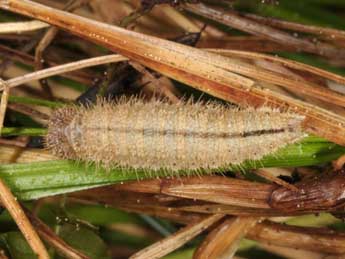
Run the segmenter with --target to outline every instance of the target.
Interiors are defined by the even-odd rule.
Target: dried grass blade
[[[259,183],[220,176],[204,176],[202,177],[186,177],[170,179],[158,179],[128,182],[120,185],[114,185],[100,188],[98,192],[93,192],[93,190],[80,192],[81,195],[94,193],[97,194],[102,193],[101,196],[94,195],[95,199],[104,198],[103,202],[111,202],[112,198],[116,203],[114,199],[122,193],[132,193],[133,198],[136,195],[150,195],[156,197],[160,194],[183,198],[206,201],[245,207],[260,208],[270,208],[267,202],[272,191],[276,186],[268,184]],[[155,201],[159,201],[158,197]]]
[[[54,39],[59,31],[59,29],[58,28],[53,26],[46,30],[45,34],[42,37],[35,49],[35,62],[34,66],[36,71],[39,70],[43,69],[45,64],[44,63],[43,54],[46,49],[51,43]],[[87,3],[87,1],[81,0],[79,1],[71,0],[66,3],[66,4],[63,10],[68,11],[72,11],[77,8],[81,5],[85,3]],[[50,86],[46,80],[41,80],[40,83],[42,89],[45,93],[50,99],[53,98],[53,93]]]
[[[3,206],[7,209],[9,213],[13,218],[21,232],[22,232],[24,237],[27,241],[30,246],[39,259],[50,259],[49,255],[45,247],[39,237],[37,233],[29,221],[20,205],[2,179],[0,179],[0,199]]]
[[[217,10],[213,8],[200,3],[201,4],[187,4],[182,7],[187,10],[191,12],[213,20],[234,28],[241,30],[254,35],[263,37],[269,40],[275,41],[279,43],[287,45],[312,53],[327,57],[334,58],[341,58],[345,57],[345,51],[332,45],[326,43],[318,42],[317,44],[310,41],[306,39],[297,38],[285,32],[257,22],[254,20],[246,18],[241,16],[235,12],[231,12],[225,13]]]
[[[185,224],[196,223],[202,219],[203,219],[207,216],[196,213],[186,212],[184,212],[172,207],[155,206],[129,205],[119,205],[121,206],[116,205],[116,207],[129,212],[135,213],[139,213],[153,216],[154,217],[164,218],[165,219],[182,224]]]
[[[219,258],[220,259],[232,258],[238,247],[239,242],[256,223],[260,218],[248,217],[232,217],[226,219],[222,224],[217,227],[211,232],[207,236],[198,248],[194,254],[193,258],[196,259]]]
[[[286,247],[272,245],[268,244],[264,244],[260,243],[259,247],[269,252],[277,255],[287,259],[326,259],[324,258],[331,259],[336,259],[343,258],[343,257],[335,255],[326,255],[323,253],[309,251],[307,250],[290,248]]]
[[[65,64],[45,69],[18,77],[5,81],[10,88],[35,80],[43,79],[51,76],[76,70],[81,69],[86,67],[95,66],[108,63],[124,61],[129,60],[121,55],[114,54],[98,57],[92,58],[74,62],[72,62]],[[3,90],[5,88],[0,86],[0,90]]]
[[[132,259],[153,259],[162,257],[175,250],[183,245],[192,239],[206,229],[224,217],[224,215],[219,214],[217,215],[213,215],[206,218],[195,224],[188,225],[182,229],[166,238],[142,250],[130,257]]]
[[[302,24],[294,22],[279,19],[268,17],[264,17],[253,14],[241,14],[244,16],[254,20],[263,24],[266,24],[270,26],[301,32],[309,33],[317,35],[317,36],[326,37],[331,40],[334,40],[345,39],[345,31],[332,28],[323,27],[311,25]]]
[[[269,208],[267,201],[274,187],[275,186],[270,185],[235,179],[220,177],[210,177],[206,176],[202,178],[198,177],[184,178],[180,181],[178,180],[166,181],[162,184],[162,188],[161,192],[164,194],[180,197],[196,200],[201,200],[223,204],[256,208]]]
[[[254,50],[257,52],[269,52],[292,51],[296,51],[296,49],[291,47],[264,39],[260,37],[252,36],[226,36],[228,37],[217,38],[205,37],[201,37],[201,38],[197,45],[199,48],[216,49],[226,49],[248,51]]]
[[[251,229],[249,231],[246,237],[264,243],[270,243],[281,246],[320,252],[324,253],[341,254],[345,253],[344,233],[326,229],[298,227],[265,221],[256,225]],[[191,215],[189,214],[178,213],[177,208],[170,208],[159,206],[150,206],[146,208],[141,205],[130,205],[122,207],[121,208],[131,212],[143,213],[164,218],[183,224],[188,224],[197,220],[201,220],[205,216],[196,213]],[[199,211],[203,213],[222,213],[227,212],[221,207],[226,207],[226,205],[214,205],[214,209],[208,212],[204,211]],[[279,216],[283,214],[272,215],[266,214],[268,216]],[[222,210],[217,210],[218,206]],[[229,210],[230,214],[234,211]],[[244,208],[238,208],[239,211]],[[264,214],[257,216],[266,216]],[[285,213],[284,216],[288,216]],[[253,216],[256,215],[254,212]]]
[[[285,247],[291,247],[295,248],[334,254],[341,254],[345,253],[345,234],[341,232],[336,232],[333,230],[323,228],[290,226],[283,224],[275,223],[268,221],[264,221],[253,228],[249,231],[247,236],[248,238],[262,242]]]
[[[228,58],[213,54],[194,48],[149,36],[101,23],[51,8],[26,0],[0,0],[0,8],[16,12],[43,20],[109,48],[130,58],[165,75],[192,86],[217,97],[240,104],[257,107],[265,104],[274,107],[289,108],[295,112],[307,116],[303,124],[306,131],[328,139],[339,144],[345,145],[345,118],[313,105],[287,97],[272,91],[267,91],[250,79],[231,72],[231,63]]]
[[[314,83],[309,82],[305,80],[301,80],[297,78],[291,78],[286,76],[281,73],[274,72],[266,69],[248,64],[244,62],[229,60],[233,65],[232,68],[234,72],[259,80],[269,83],[277,84],[286,88],[294,91],[303,93],[305,95],[310,96],[328,103],[335,104],[344,107],[345,105],[345,96],[342,94],[329,90],[329,89]]]
[[[25,32],[37,30],[49,27],[49,24],[39,21],[26,21],[24,22],[16,22],[4,23],[0,23],[0,34],[11,33],[17,33],[19,34]]]
[[[33,227],[30,223],[23,210],[16,199],[13,195],[10,190],[2,179],[0,179],[0,199],[2,204],[8,211],[11,216],[12,216],[18,227],[34,252],[35,252],[39,259],[49,259],[48,253],[46,249]],[[1,99],[0,110],[0,133],[3,126],[3,122],[6,110],[8,99],[9,91],[9,87],[6,82],[1,79],[0,84],[4,85],[4,92]]]
[[[204,205],[190,205],[180,206],[176,208],[180,211],[199,213],[204,213],[208,214],[219,213],[230,215],[243,216],[267,217],[294,216],[306,213],[294,212],[288,213],[272,209],[254,208],[229,205],[217,204],[206,204]]]
[[[273,175],[270,171],[270,170],[263,169],[259,169],[255,171],[256,174],[262,177],[267,180],[277,184],[291,190],[292,191],[298,191],[298,188],[295,186]]]
[[[332,80],[341,84],[345,84],[345,77],[337,74],[332,73],[322,69],[315,67],[302,63],[275,56],[260,53],[245,51],[236,50],[222,49],[205,49],[208,51],[222,55],[232,57],[237,57],[253,59],[262,59],[278,63],[283,65],[289,68],[295,69],[301,71],[305,71],[318,76],[326,78]]]
[[[0,81],[0,87],[3,87],[3,92],[1,97],[0,108],[0,136],[1,134],[1,130],[3,127],[3,125],[5,117],[6,110],[7,108],[9,95],[10,89],[9,85],[4,81],[1,78]]]
[[[160,194],[161,192],[161,188],[162,180],[160,179],[153,179],[151,180],[135,181],[129,182],[119,185],[114,185],[113,188],[117,191],[122,191],[137,192],[141,193]]]
[[[21,51],[14,49],[10,48],[0,44],[0,55],[1,55],[5,58],[9,58],[10,56],[13,61],[18,61],[25,64],[32,66],[35,64],[34,57]],[[84,84],[91,84],[94,78],[88,71],[76,70],[78,71],[73,71],[66,74],[60,75],[67,78],[68,78]],[[45,61],[48,66],[52,67],[58,65],[55,61],[50,61],[48,57],[46,57]]]

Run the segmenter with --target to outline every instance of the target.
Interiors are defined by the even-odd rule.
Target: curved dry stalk
[[[257,22],[254,20],[246,18],[241,16],[237,13],[228,11],[225,13],[213,8],[200,3],[201,4],[184,4],[183,7],[186,10],[196,14],[221,23],[226,25],[254,35],[263,37],[276,42],[284,44],[303,50],[307,52],[312,53],[331,58],[335,58],[340,59],[345,57],[345,51],[332,45],[325,43],[321,42],[315,43],[303,38],[297,38],[292,35],[288,33],[271,27]]]
[[[224,215],[220,214],[216,214],[207,217],[201,220],[200,222],[188,225],[175,233],[164,239],[138,252],[130,257],[132,259],[153,259],[160,258],[166,255],[180,247],[192,239],[206,229],[224,217]]]
[[[35,49],[35,63],[34,65],[35,71],[41,70],[44,68],[44,64],[43,53],[44,51],[49,45],[54,38],[57,33],[58,33],[58,28],[56,27],[51,27],[45,33]],[[47,80],[39,80],[40,84],[43,91],[50,100],[54,99],[54,98],[50,85],[49,85]]]
[[[13,218],[21,232],[31,247],[33,251],[37,254],[39,259],[49,259],[49,255],[34,229],[30,223],[18,202],[11,192],[2,179],[0,179],[0,199],[2,204],[8,211]],[[3,126],[3,122],[6,110],[8,99],[9,91],[9,87],[5,81],[1,80],[0,83],[4,86],[4,91],[1,99],[0,110],[0,133]]]
[[[295,186],[275,176],[271,173],[269,169],[262,168],[255,171],[256,174],[262,177],[267,180],[277,184],[291,190],[292,191],[298,191],[298,188]]]
[[[268,221],[264,221],[253,228],[249,231],[247,237],[254,240],[279,246],[288,247],[292,247],[298,249],[303,249],[312,251],[325,252],[333,254],[341,254],[345,253],[345,237],[344,233],[338,232],[325,228],[303,227],[292,226]]]
[[[254,14],[240,14],[242,15],[249,18],[264,24],[275,27],[301,32],[314,34],[318,36],[325,37],[332,40],[345,39],[345,31],[340,30],[331,28],[327,28],[318,26],[302,24],[294,22],[279,19],[275,18],[259,16]]]
[[[264,88],[255,81],[232,72],[236,66],[232,65],[228,58],[187,46],[119,28],[51,8],[26,0],[0,0],[0,8],[6,9],[47,21],[59,27],[116,51],[140,63],[165,75],[192,86],[207,93],[225,100],[237,103],[241,105],[248,105],[256,107],[266,105],[283,109],[288,109],[305,116],[303,127],[308,132],[328,139],[339,144],[345,145],[345,122],[344,118],[317,106],[282,95]]]
[[[63,240],[59,237],[44,223],[30,211],[26,209],[25,208],[25,212],[28,217],[32,223],[36,228],[38,233],[42,238],[59,252],[59,253],[67,258],[74,259],[89,259],[91,258],[85,255],[81,252],[75,249],[69,245]]]
[[[5,81],[10,88],[27,83],[34,80],[37,80],[51,76],[69,72],[71,71],[80,69],[92,66],[95,66],[108,63],[124,61],[129,60],[121,55],[113,54],[99,57],[91,58],[79,61],[73,62],[45,69],[18,77]],[[0,91],[5,88],[0,86]]]
[[[52,27],[47,29],[47,30],[38,44],[35,50],[35,70],[39,70],[43,69],[44,65],[43,53],[45,49],[49,46],[54,39],[57,34],[59,30],[57,27]],[[88,2],[88,0],[70,0],[65,6],[62,10],[68,11],[72,11],[75,9]],[[54,96],[51,90],[50,86],[46,80],[41,80],[40,83],[43,89],[50,98]]]
[[[1,23],[0,24],[0,34],[14,33],[18,33],[19,34],[24,32],[33,31],[49,27],[50,25],[46,23],[39,21],[34,20],[34,21],[17,22]]]
[[[236,251],[238,247],[239,242],[257,222],[260,218],[248,217],[230,217],[208,234],[196,251],[193,256],[194,259],[203,259],[216,258],[221,259],[232,258]]]
[[[33,66],[35,65],[34,57],[21,51],[15,49],[9,48],[5,46],[0,44],[0,55],[2,55],[6,58],[12,57],[11,58],[11,60],[16,61],[17,61]],[[60,75],[62,76],[76,81],[87,85],[92,83],[93,77],[86,71],[76,70],[78,71],[72,71],[66,74]],[[49,60],[49,57],[47,61],[46,59],[46,63],[51,67],[59,65],[55,62]]]
[[[10,214],[30,246],[39,259],[50,259],[49,255],[45,247],[39,237],[37,233],[29,221],[20,205],[9,189],[3,181],[4,180],[0,179],[0,199],[3,206],[7,209]]]
[[[0,136],[1,134],[1,129],[2,129],[5,117],[6,110],[8,102],[10,88],[8,84],[4,80],[0,79],[0,87],[4,88],[3,89],[3,92],[1,97],[0,110]]]

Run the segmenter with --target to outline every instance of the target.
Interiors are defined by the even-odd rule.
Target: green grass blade
[[[60,107],[64,105],[64,103],[60,102],[50,101],[42,99],[28,97],[16,96],[11,95],[10,97],[9,95],[9,102],[24,104],[30,104],[35,105],[48,107],[52,108],[56,108]],[[1,97],[1,93],[0,95]]]
[[[66,193],[84,189],[126,181],[139,179],[139,180],[166,175],[166,172],[157,172],[153,173],[141,171],[114,169],[108,172],[101,168],[97,168],[93,165],[87,165],[70,161],[54,161],[36,162],[21,164],[10,164],[0,165],[0,177],[3,178],[12,190],[19,199],[28,200],[58,194]],[[242,169],[252,169],[262,167],[289,167],[315,165],[331,161],[345,153],[345,148],[315,137],[310,137],[305,139],[300,143],[290,145],[274,154],[265,157],[259,161],[252,161],[243,163],[240,167]],[[238,169],[239,166],[233,166],[232,169]],[[180,172],[181,176],[187,172]]]
[[[42,136],[46,135],[47,131],[47,129],[43,128],[28,128],[8,127],[3,127],[1,131],[1,136]]]

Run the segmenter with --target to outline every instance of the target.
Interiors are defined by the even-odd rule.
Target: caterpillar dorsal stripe
[[[56,110],[51,117],[46,138],[46,146],[56,155],[62,158],[95,162],[106,167],[127,167],[137,169],[157,170],[164,169],[172,171],[227,168],[227,166],[238,164],[246,160],[257,160],[270,153],[290,143],[294,143],[305,136],[301,129],[302,116],[265,107],[257,109],[249,108],[241,109],[215,103],[187,102],[182,102],[175,104],[157,100],[146,102],[139,98],[128,100],[120,100],[116,102],[99,101],[94,106],[86,107],[68,106]]]

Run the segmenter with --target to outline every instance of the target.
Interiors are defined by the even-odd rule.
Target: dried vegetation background
[[[218,1],[82,0],[54,1],[0,0],[0,85],[1,95],[0,118],[0,198],[3,211],[0,217],[0,258],[148,258],[261,258],[345,258],[344,208],[345,174],[343,169],[345,146],[345,68],[345,2],[336,0],[272,1]],[[166,98],[173,103],[192,95],[203,100],[216,99],[236,105],[258,107],[265,105],[305,115],[303,129],[311,135],[300,143],[288,147],[259,161],[248,161],[239,167],[232,167],[221,175],[166,178],[164,174],[158,178],[148,172],[128,172],[115,169],[107,173],[101,169],[55,158],[42,148],[42,137],[46,132],[46,124],[52,109],[67,103],[83,104],[95,101],[97,95],[111,97],[139,95],[146,97]]]

